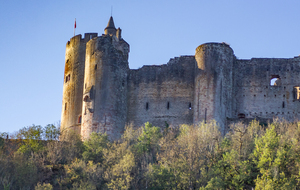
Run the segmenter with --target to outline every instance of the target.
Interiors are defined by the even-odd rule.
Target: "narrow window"
[[[81,124],[82,115],[81,117],[81,114],[78,118],[78,123]]]
[[[205,125],[207,122],[206,123],[207,116],[207,108],[205,108]]]
[[[65,79],[65,83],[68,83],[66,82],[70,81],[70,75],[71,74],[67,75]]]
[[[282,108],[285,108],[285,102],[283,100],[282,104]]]
[[[65,103],[65,112],[67,109],[67,103]]]
[[[97,64],[95,64],[95,70],[97,70]]]
[[[190,102],[189,104],[189,110],[193,109],[192,108],[192,106]]]
[[[170,107],[170,103],[168,101],[167,105],[167,109],[171,108]]]
[[[149,105],[147,101],[146,106],[146,110],[150,109],[149,108]]]

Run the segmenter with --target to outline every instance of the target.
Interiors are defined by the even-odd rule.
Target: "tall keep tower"
[[[63,91],[62,109],[61,122],[61,130],[63,131],[67,129],[71,129],[76,131],[79,133],[81,129],[81,123],[82,101],[83,86],[84,74],[85,63],[86,47],[86,42],[93,37],[97,36],[97,33],[86,33],[84,38],[80,35],[75,36],[68,41],[66,45],[65,62],[64,80]]]
[[[81,134],[83,139],[87,139],[92,132],[98,132],[107,133],[112,140],[120,138],[124,130],[124,126],[126,125],[127,105],[127,77],[129,70],[128,61],[129,45],[121,37],[121,28],[116,29],[112,17],[110,17],[107,27],[105,29],[105,34],[96,38],[91,39],[86,45],[85,69],[83,94],[82,115]]]

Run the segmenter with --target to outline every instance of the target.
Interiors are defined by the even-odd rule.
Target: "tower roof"
[[[108,23],[106,28],[104,29],[116,29],[114,24],[113,17],[111,16]]]

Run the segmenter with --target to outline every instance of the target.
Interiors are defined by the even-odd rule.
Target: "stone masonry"
[[[268,58],[254,58],[250,60],[237,59],[232,49],[225,43],[208,43],[200,45],[196,50],[195,56],[183,56],[172,58],[167,64],[158,66],[144,66],[139,69],[129,69],[128,63],[129,45],[121,36],[121,28],[116,29],[112,17],[111,17],[103,35],[99,36],[95,33],[86,33],[83,39],[81,35],[74,36],[67,44],[66,49],[62,110],[61,130],[74,130],[82,135],[82,139],[87,139],[92,132],[98,132],[107,133],[112,141],[120,138],[126,126],[130,124],[136,127],[142,126],[145,122],[149,122],[156,126],[163,127],[167,125],[174,127],[184,124],[196,124],[203,121],[216,120],[220,127],[221,132],[225,135],[228,125],[233,122],[256,119],[265,122],[277,118],[284,119],[291,122],[296,120],[300,114],[300,56],[288,59]]]

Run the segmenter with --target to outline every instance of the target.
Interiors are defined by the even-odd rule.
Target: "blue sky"
[[[69,1],[56,0],[50,1],[26,0],[14,0],[8,1],[0,0],[0,69],[0,118],[1,122],[0,132],[13,132],[25,126],[36,125],[44,125],[60,122],[61,112],[65,50],[66,43],[73,36],[74,18],[77,22],[76,34],[82,34],[90,32],[96,32],[100,35],[103,33],[111,14],[111,6],[113,6],[113,15],[116,27],[122,28],[122,36],[130,45],[129,65],[131,69],[136,69],[145,65],[166,64],[170,58],[182,55],[194,55],[196,47],[207,42],[226,42],[232,47],[237,57],[241,59],[249,59],[253,57],[286,58],[292,58],[300,54],[299,21],[300,14],[299,10],[300,1],[266,0],[253,0],[249,1],[243,0],[185,0],[157,0],[99,1],[89,0],[81,1],[77,0]]]

